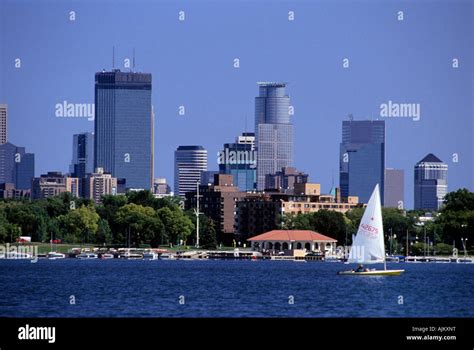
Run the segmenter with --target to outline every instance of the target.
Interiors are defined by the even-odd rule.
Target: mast
[[[198,249],[199,245],[199,205],[199,186],[200,182],[198,181],[196,184],[197,193],[196,202],[196,209],[195,213],[196,217],[196,246]]]
[[[408,230],[407,228],[406,243],[406,255],[408,258],[409,254],[409,249],[408,234]]]

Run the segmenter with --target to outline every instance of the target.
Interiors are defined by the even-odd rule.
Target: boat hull
[[[378,270],[368,271],[356,272],[351,270],[349,271],[342,271],[338,272],[338,275],[350,275],[371,276],[382,276],[386,275],[390,276],[399,275],[405,271],[406,270]]]

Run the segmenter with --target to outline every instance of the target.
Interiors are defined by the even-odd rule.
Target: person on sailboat
[[[362,264],[359,264],[359,265],[355,271],[356,272],[364,272],[364,268]]]

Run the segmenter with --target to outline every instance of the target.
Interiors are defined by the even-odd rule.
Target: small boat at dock
[[[98,259],[98,254],[92,253],[82,253],[76,256],[77,259],[85,260],[94,259]]]
[[[66,257],[66,255],[62,253],[56,252],[50,252],[47,254],[47,258],[50,260],[54,260],[67,258]]]
[[[158,260],[159,258],[159,254],[153,251],[143,252],[143,259],[146,260]]]

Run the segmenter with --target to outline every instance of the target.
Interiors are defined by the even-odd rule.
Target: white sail
[[[377,184],[370,198],[361,221],[349,254],[348,262],[352,263],[367,264],[385,262],[385,256],[384,238],[379,186],[378,184]]]

